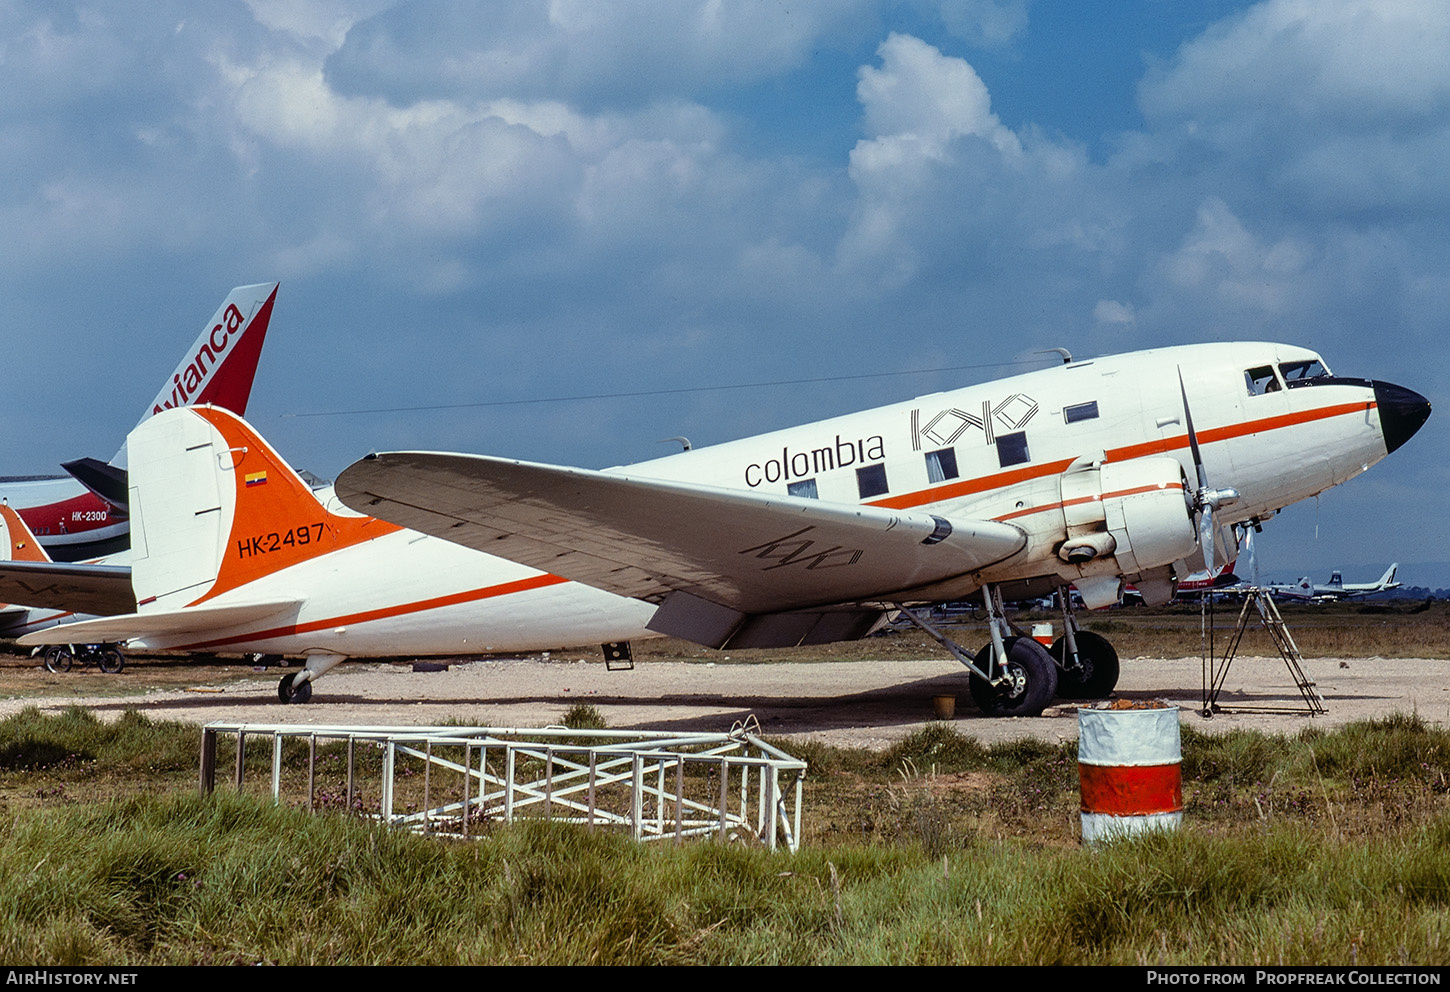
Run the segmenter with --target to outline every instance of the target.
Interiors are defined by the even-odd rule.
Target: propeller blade
[[[1208,481],[1193,423],[1180,366],[1178,370],[1178,375],[1184,410],[1186,428],[1192,456],[1196,471],[1198,484],[1201,490],[1208,488]]]

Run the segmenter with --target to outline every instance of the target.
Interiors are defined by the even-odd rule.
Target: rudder
[[[342,516],[329,512],[292,468],[241,417],[214,406],[164,411],[136,428],[129,439],[133,546],[132,573],[139,609],[177,609],[211,600],[319,555],[395,531],[398,527],[361,516]]]

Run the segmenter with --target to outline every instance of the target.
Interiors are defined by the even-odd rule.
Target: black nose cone
[[[1426,398],[1412,390],[1393,384],[1377,381],[1373,383],[1382,426],[1382,431],[1388,452],[1394,452],[1413,436],[1427,420],[1431,411],[1430,403]]]

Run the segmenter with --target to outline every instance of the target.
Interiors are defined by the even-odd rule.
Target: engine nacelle
[[[1181,464],[1170,456],[1153,456],[1112,463],[1087,463],[1073,468],[1061,479],[1066,538],[1057,550],[1060,561],[1082,568],[1081,576],[1144,573],[1190,557],[1197,551],[1198,535],[1187,497],[1188,485]]]
[[[1198,545],[1197,529],[1188,502],[1188,484],[1181,465],[1176,459],[1166,456],[1155,456],[1102,465],[1103,502],[1107,529],[1117,543],[1115,556],[1122,573],[1145,572],[1192,556]]]

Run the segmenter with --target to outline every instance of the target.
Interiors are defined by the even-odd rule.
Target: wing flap
[[[299,599],[287,599],[220,606],[195,607],[176,610],[146,612],[104,617],[53,627],[18,638],[17,643],[26,646],[65,643],[89,643],[116,642],[151,636],[191,633],[209,633],[239,624],[262,620],[296,608],[303,602]]]
[[[659,602],[678,592],[744,615],[769,614],[882,598],[972,572],[1013,555],[1025,545],[1024,533],[1012,525],[991,521],[946,521],[928,514],[742,491],[472,455],[404,452],[371,455],[347,468],[337,480],[336,491],[344,503],[357,511],[621,595]]]

